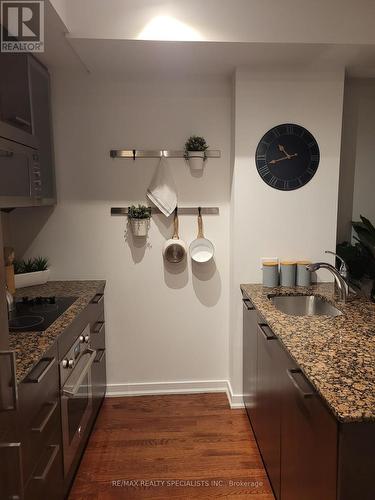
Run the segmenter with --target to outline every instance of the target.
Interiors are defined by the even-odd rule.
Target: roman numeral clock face
[[[273,188],[286,191],[298,189],[308,183],[316,173],[320,159],[320,152],[317,142],[311,133],[301,126],[294,124],[283,124],[275,127],[268,131],[262,138],[257,147],[255,158],[257,170],[263,181]]]

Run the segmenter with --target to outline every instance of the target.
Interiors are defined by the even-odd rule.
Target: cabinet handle
[[[247,299],[243,299],[243,303],[247,310],[255,310],[255,306],[253,304],[250,300],[250,299],[245,298]]]
[[[48,406],[50,406],[50,409],[45,417],[41,423],[39,427],[33,427],[31,430],[34,432],[42,433],[50,420],[58,405],[58,401],[53,402],[55,403],[48,403]]]
[[[261,332],[267,341],[277,339],[277,338],[274,334],[270,328],[267,324],[258,324],[258,328]]]
[[[294,375],[296,374],[300,374],[304,377],[303,372],[299,369],[287,369],[287,374],[294,386],[298,391],[303,398],[310,398],[316,395],[317,394],[313,391],[307,392],[303,389],[301,387],[296,379]]]
[[[93,328],[92,333],[96,334],[100,334],[102,331],[105,324],[105,321],[99,321],[95,323]]]
[[[94,297],[91,302],[92,304],[96,304],[100,303],[103,299],[104,297],[104,293],[96,293]]]
[[[91,349],[87,349],[84,355],[80,358],[80,362],[84,356],[89,358],[83,367],[80,373],[74,381],[74,383],[72,386],[69,381],[72,377],[71,374],[63,388],[63,394],[69,397],[77,396],[76,395],[81,386],[83,381],[90,369],[96,357],[97,351]],[[80,365],[76,364],[76,369]]]
[[[12,391],[12,405],[4,407],[0,404],[0,411],[15,411],[18,406],[18,388],[16,378],[16,366],[15,353],[12,351],[1,351],[0,356],[8,357],[10,361],[10,369],[11,373],[9,382],[9,386]],[[1,404],[2,396],[0,392],[0,402]],[[1,392],[1,386],[0,389]]]
[[[14,121],[14,122],[24,126],[31,127],[31,122],[23,118],[18,116],[11,117],[11,120]]]
[[[47,365],[44,369],[38,376],[34,377],[31,376],[31,374],[26,378],[25,382],[28,383],[40,383],[55,363],[55,358],[44,358],[37,364],[33,371],[35,371],[38,366],[38,365],[42,365],[43,363],[47,363]]]
[[[101,363],[104,357],[105,351],[105,349],[98,349],[97,351],[97,355],[94,361],[96,363]]]
[[[60,449],[59,445],[52,445],[48,446],[52,451],[49,459],[42,474],[33,476],[33,479],[39,481],[44,481],[47,477],[52,466],[58,454]]]

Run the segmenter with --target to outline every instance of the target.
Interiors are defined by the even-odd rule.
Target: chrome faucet
[[[326,250],[325,253],[328,254],[334,255],[340,262],[340,267],[339,272],[340,274],[344,279],[346,282],[349,278],[349,271],[346,263],[344,259],[336,253],[332,251]]]
[[[349,286],[344,278],[336,268],[332,265],[328,263],[322,262],[314,263],[306,266],[306,269],[313,272],[319,269],[327,269],[333,274],[337,288],[339,296],[339,301],[346,302],[348,297],[349,291]]]

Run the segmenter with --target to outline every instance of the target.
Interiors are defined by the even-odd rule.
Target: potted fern
[[[139,204],[138,206],[133,205],[129,207],[128,212],[128,219],[130,223],[134,236],[141,237],[146,237],[150,226],[151,208],[144,205]]]
[[[44,257],[36,257],[26,260],[17,260],[14,262],[15,282],[15,289],[31,286],[44,284],[48,281],[49,277],[50,271],[48,267],[48,258]]]
[[[191,169],[194,170],[202,170],[204,163],[206,159],[206,152],[208,148],[206,141],[203,137],[193,135],[188,138],[185,144],[185,157],[188,162]]]

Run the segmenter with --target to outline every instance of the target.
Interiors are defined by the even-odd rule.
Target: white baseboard
[[[233,394],[229,380],[209,380],[205,381],[188,381],[166,382],[137,383],[121,384],[108,384],[106,398],[117,397],[152,395],[184,394],[205,393],[210,393],[225,392],[228,398],[231,408],[239,408],[243,407],[242,399],[242,395],[237,395]]]
[[[228,401],[230,405],[231,409],[239,408],[243,408],[244,407],[242,394],[234,394],[232,388],[230,381],[228,379],[227,384],[227,393]]]

